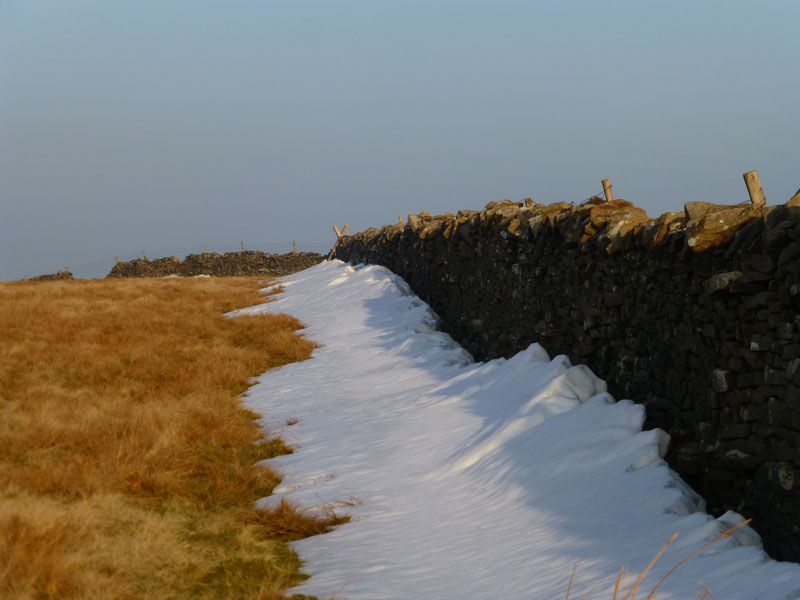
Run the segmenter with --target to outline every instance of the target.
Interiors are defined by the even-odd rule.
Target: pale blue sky
[[[617,197],[631,200],[655,216],[692,200],[734,203],[748,200],[741,173],[758,168],[769,203],[784,203],[800,186],[800,1],[661,1],[374,1],[0,0],[0,279],[15,279],[69,266],[79,276],[105,276],[117,255],[129,259],[144,248],[151,257],[209,250],[235,250],[243,239],[248,247],[287,252],[296,238],[301,249],[325,250],[333,243],[332,223],[349,221],[353,230],[390,223],[412,212],[476,209],[493,200],[533,197],[540,202],[579,201],[601,190],[600,178],[611,177]]]

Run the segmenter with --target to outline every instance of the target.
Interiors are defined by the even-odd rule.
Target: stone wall
[[[552,354],[567,354],[574,363],[584,363],[607,382],[616,398],[630,398],[647,406],[648,426],[663,428],[673,437],[668,462],[707,500],[709,511],[717,515],[730,508],[752,518],[772,557],[800,562],[800,193],[784,206],[757,209],[750,205],[725,206],[690,202],[683,211],[651,219],[643,211],[622,200],[607,203],[596,197],[581,205],[493,202],[481,211],[461,211],[456,215],[410,215],[407,222],[344,237],[335,256],[349,262],[382,264],[401,276],[442,318],[442,327],[479,359],[509,357],[536,340]]]
[[[26,278],[26,280],[33,281],[43,281],[66,280],[70,280],[74,279],[73,274],[67,269],[52,273],[44,274],[29,278]]]
[[[169,257],[152,260],[140,259],[124,262],[118,262],[106,277],[161,277],[169,275],[191,276],[200,275],[225,276],[259,275],[270,276],[284,276],[310,267],[326,259],[323,255],[307,252],[280,254],[271,254],[258,251],[246,251],[242,252],[190,254],[182,261],[177,257]]]

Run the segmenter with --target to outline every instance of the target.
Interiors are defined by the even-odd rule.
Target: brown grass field
[[[290,450],[278,439],[263,439],[254,414],[242,408],[239,397],[250,385],[250,378],[279,365],[308,358],[314,345],[295,334],[301,323],[288,316],[276,314],[225,320],[221,313],[264,301],[257,278],[139,279],[0,283],[0,597],[10,599],[283,598],[282,590],[302,580],[299,562],[284,541],[324,532],[346,520],[334,514],[316,518],[285,504],[268,513],[255,510],[253,501],[270,493],[280,475],[254,463]]]

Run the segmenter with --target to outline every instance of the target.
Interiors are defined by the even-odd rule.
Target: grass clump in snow
[[[277,511],[257,512],[252,501],[269,494],[280,478],[272,469],[253,466],[256,462],[289,451],[281,439],[263,439],[254,414],[242,408],[238,396],[249,387],[251,378],[272,367],[307,358],[314,345],[295,334],[301,323],[286,315],[264,315],[234,319],[222,318],[224,312],[264,301],[256,278],[197,278],[0,283],[0,597],[12,599],[45,598],[280,598],[284,588],[302,581],[298,561],[283,540],[321,533],[346,519],[332,513],[313,516],[283,502]]]
[[[670,545],[677,539],[678,535],[676,532],[665,545],[658,552],[642,572],[635,577],[632,584],[628,586],[628,575],[627,568],[623,566],[616,578],[612,600],[636,600],[642,580],[647,575]],[[654,600],[658,597],[657,592],[663,583],[681,566],[710,546],[721,539],[726,538],[734,531],[750,523],[751,519],[746,520],[727,529],[692,552],[677,563],[662,576],[647,595],[644,600]],[[700,600],[716,600],[712,593],[701,580],[699,584],[704,593],[696,592]],[[577,564],[573,569],[567,589],[565,600],[569,600],[577,568]],[[589,598],[597,584],[595,584],[583,595],[582,600]]]

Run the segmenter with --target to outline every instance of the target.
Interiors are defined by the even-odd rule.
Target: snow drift
[[[281,434],[297,452],[272,460],[285,477],[267,504],[284,496],[307,507],[334,507],[351,515],[353,521],[328,534],[295,542],[294,546],[312,577],[292,592],[328,596],[339,591],[341,598],[563,598],[573,566],[579,565],[571,596],[579,598],[596,583],[592,598],[607,598],[622,564],[637,574],[676,531],[680,535],[641,585],[645,592],[682,557],[744,518],[730,511],[717,520],[704,512],[704,502],[663,461],[670,438],[661,430],[642,431],[644,408],[628,400],[615,401],[587,367],[572,365],[564,355],[551,359],[537,343],[513,357],[478,364],[446,334],[436,330],[436,317],[425,303],[413,295],[404,281],[381,266],[356,267],[334,260],[280,280],[285,289],[274,302],[231,313],[286,312],[306,323],[305,336],[321,345],[310,360],[267,372],[248,393],[246,405],[264,415],[264,428]],[[701,580],[719,600],[800,598],[800,565],[772,561],[763,553],[757,533],[747,525],[685,564],[659,589],[659,598],[693,598]]]

